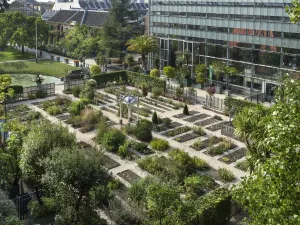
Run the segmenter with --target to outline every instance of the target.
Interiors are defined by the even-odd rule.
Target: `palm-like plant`
[[[145,70],[147,69],[146,56],[148,53],[155,52],[158,50],[158,45],[157,40],[155,37],[151,36],[142,35],[137,37],[136,37],[129,40],[126,45],[128,46],[128,50],[131,51],[141,54],[142,61],[143,65],[143,69]]]
[[[134,62],[134,56],[131,54],[127,54],[125,57],[124,62],[128,67],[130,69]]]

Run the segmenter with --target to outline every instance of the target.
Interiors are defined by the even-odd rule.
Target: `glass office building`
[[[288,73],[296,79],[300,79],[300,24],[291,24],[288,15],[285,11],[285,7],[291,5],[291,0],[196,0],[192,1],[184,0],[151,0],[149,6],[149,33],[157,37],[160,45],[160,51],[159,55],[161,68],[167,65],[174,65],[174,61],[177,53],[186,51],[190,54],[189,65],[192,77],[194,76],[193,68],[198,64],[204,63],[209,67],[214,60],[219,60],[228,65],[233,66],[239,69],[239,76],[232,81],[234,84],[246,87],[251,87],[259,90],[267,95],[273,95],[274,87],[279,84],[284,74]],[[150,66],[153,66],[154,61],[154,57],[150,57]]]

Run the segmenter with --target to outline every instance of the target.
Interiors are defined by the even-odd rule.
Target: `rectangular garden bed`
[[[128,182],[128,183],[133,184],[140,180],[142,178],[135,173],[130,170],[126,170],[117,174],[118,175],[123,179]]]
[[[166,126],[162,124],[163,125],[154,125],[153,127],[153,131],[156,132],[160,132],[165,131],[169,129],[173,129],[177,127],[182,126],[182,124],[177,122],[171,122],[170,126]]]
[[[242,149],[239,149],[220,158],[218,160],[223,162],[227,164],[233,163],[234,162],[242,158],[246,155],[246,149],[244,148],[240,148]]]
[[[218,171],[212,168],[208,169],[210,170],[204,171],[204,175],[205,174],[211,177],[216,180],[221,181],[221,179],[218,173]]]
[[[143,102],[141,103],[140,104],[140,105],[145,106],[145,107],[153,110],[153,111],[157,111],[162,113],[166,112],[166,111],[159,108],[154,107],[148,104],[148,103]]]
[[[106,169],[111,169],[116,167],[120,165],[119,163],[109,157],[110,156],[103,155],[103,163],[104,167],[108,168]]]
[[[85,150],[91,150],[92,148],[93,147],[89,144],[85,142],[81,141],[76,143],[78,144],[76,145],[80,148],[81,148]]]
[[[186,119],[183,120],[189,122],[194,122],[198,120],[204,119],[211,116],[207,115],[208,114],[199,114],[201,115],[196,115],[188,118]]]
[[[209,147],[210,143],[212,145],[214,145],[222,141],[222,139],[215,136],[212,137],[201,141],[202,140],[199,140],[193,143],[190,147],[196,150],[197,151],[199,151],[208,147]]]
[[[236,145],[234,144],[230,144],[232,145],[228,146],[223,143],[219,144],[215,146],[211,147],[207,150],[204,153],[211,156],[221,155],[226,152],[236,147]]]
[[[203,126],[201,127],[207,126],[214,123],[218,122],[220,121],[212,118],[211,118],[204,120],[194,124],[196,125]]]
[[[184,142],[186,142],[199,137],[200,135],[193,133],[188,133],[173,139],[174,140],[181,143]]]
[[[145,101],[145,99],[141,99],[141,101],[149,105],[153,105],[153,106],[157,107],[166,111],[170,111],[174,108],[169,108],[163,105],[163,103],[159,103],[159,105],[157,102],[150,100],[146,99]]]
[[[87,133],[95,130],[96,128],[97,127],[93,125],[88,127],[83,127],[79,129],[79,132],[83,133]]]
[[[227,122],[222,122],[215,124],[205,128],[211,131],[216,131],[221,129],[223,124],[229,123]]]
[[[187,126],[181,126],[183,127],[178,127],[172,130],[170,130],[162,134],[163,135],[169,137],[173,137],[187,132],[191,130],[191,128]]]
[[[194,111],[190,111],[188,115],[186,115],[182,113],[175,115],[172,117],[180,119],[183,118],[195,115],[201,113],[197,111],[192,110]]]
[[[65,114],[56,115],[55,117],[58,119],[63,121],[69,119],[70,118],[70,114],[69,113],[65,113]]]

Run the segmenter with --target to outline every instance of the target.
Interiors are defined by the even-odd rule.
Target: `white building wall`
[[[53,10],[68,10],[72,8],[75,9],[73,8],[77,9],[81,8],[79,4],[79,0],[74,0],[71,2],[61,2],[58,0],[56,0],[54,6],[53,5]]]

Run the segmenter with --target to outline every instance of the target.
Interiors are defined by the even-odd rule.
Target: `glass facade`
[[[196,64],[205,63],[208,67],[214,60],[222,60],[225,64],[237,67],[239,69],[241,79],[237,79],[238,84],[249,88],[249,82],[253,82],[252,87],[260,89],[264,93],[273,93],[270,91],[274,85],[278,84],[284,73],[290,73],[293,78],[300,78],[300,24],[294,24],[290,23],[289,18],[285,11],[285,7],[291,4],[291,0],[247,0],[243,1],[239,0],[202,0],[194,1],[180,0],[176,1],[162,0],[152,0],[149,8],[150,22],[150,34],[157,37],[161,47],[159,56],[162,68],[167,65],[174,65],[176,57],[176,53],[186,51],[191,55],[189,65],[192,69]],[[193,76],[193,69],[190,74]]]

